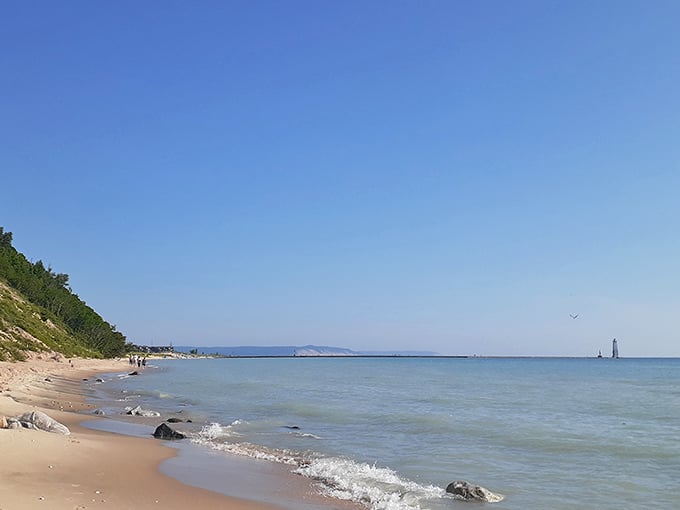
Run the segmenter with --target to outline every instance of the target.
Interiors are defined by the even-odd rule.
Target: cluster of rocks
[[[153,434],[154,437],[160,439],[167,439],[172,440],[183,439],[187,436],[174,430],[165,423],[163,423],[157,427]],[[133,407],[126,407],[125,410],[127,415],[146,417],[159,417],[160,413],[156,411],[143,409],[140,405]],[[174,417],[172,417],[165,420],[169,423],[177,423],[184,422],[184,420]],[[104,410],[98,409],[93,412],[96,414],[104,414]],[[187,419],[186,422],[191,423],[192,419]]]
[[[25,428],[39,430],[67,435],[70,435],[70,430],[64,425],[53,419],[43,412],[39,411],[30,411],[16,417],[10,417],[0,416],[0,428],[5,429],[10,429]]]
[[[157,427],[153,434],[154,437],[159,439],[172,440],[184,439],[186,435],[173,429],[165,423],[163,423]],[[135,407],[126,407],[125,411],[127,415],[146,417],[159,417],[160,413],[156,411],[144,409],[139,405]],[[182,423],[180,422],[192,423],[191,419],[182,420],[181,418],[171,417],[166,420],[167,423]],[[101,409],[94,409],[94,414],[103,415],[106,413]]]
[[[183,439],[187,436],[185,434],[178,432],[165,423],[163,423],[157,427],[153,435],[155,438],[162,439],[168,439],[172,440]],[[166,420],[167,423],[180,423],[184,422],[188,423],[192,423],[192,420],[190,419],[183,420],[175,417],[171,417]]]

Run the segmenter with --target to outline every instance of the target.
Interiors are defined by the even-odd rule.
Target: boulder
[[[141,406],[138,406],[134,408],[126,408],[127,414],[130,415],[146,417],[156,417],[160,416],[160,413],[155,411],[142,409]]]
[[[41,411],[30,411],[19,416],[8,420],[8,428],[16,428],[20,426],[25,428],[41,430],[49,432],[58,433],[65,435],[69,435],[70,433],[69,428],[53,419]]]
[[[165,420],[169,423],[179,423],[183,421],[183,420],[178,418],[172,417]]]
[[[167,424],[163,423],[158,426],[153,434],[155,438],[162,439],[169,439],[173,440],[178,439],[184,439],[185,435],[172,429]]]
[[[472,484],[466,481],[457,480],[450,483],[446,488],[446,492],[466,501],[477,501],[493,503],[501,501],[504,497],[502,495],[496,494],[480,486]]]

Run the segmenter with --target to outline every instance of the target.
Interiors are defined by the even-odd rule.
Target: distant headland
[[[402,351],[395,350],[385,351],[356,351],[346,348],[327,346],[307,345],[303,346],[188,346],[175,346],[173,351],[187,353],[213,355],[231,357],[316,357],[320,356],[335,357],[347,356],[351,357],[384,356],[388,357],[403,356],[438,356],[438,352],[428,351],[416,351],[412,350]]]

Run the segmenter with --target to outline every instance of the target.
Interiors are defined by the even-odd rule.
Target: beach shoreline
[[[86,421],[107,419],[87,414],[94,411],[95,405],[86,401],[82,381],[104,373],[126,373],[131,369],[127,359],[107,360],[76,359],[68,360],[58,355],[34,355],[26,362],[0,362],[0,416],[14,417],[32,410],[42,411],[71,430],[70,436],[29,429],[0,429],[0,449],[3,453],[0,465],[0,510],[34,509],[42,506],[56,510],[90,509],[104,507],[123,509],[184,509],[188,506],[234,510],[269,510],[291,508],[290,500],[279,505],[275,497],[235,497],[224,491],[209,490],[185,483],[181,476],[170,476],[161,469],[162,464],[178,455],[178,449],[169,447],[165,441],[116,433],[81,424]],[[358,508],[314,495],[310,481],[294,475],[285,481],[284,471],[278,473],[278,490],[287,490],[291,499],[309,500],[304,506],[310,508]],[[246,494],[250,496],[267,491],[265,475],[265,485]]]

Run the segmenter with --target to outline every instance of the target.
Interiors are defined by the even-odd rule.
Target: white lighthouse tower
[[[618,346],[617,341],[616,339],[613,339],[612,346],[612,358],[616,359],[619,358]]]

